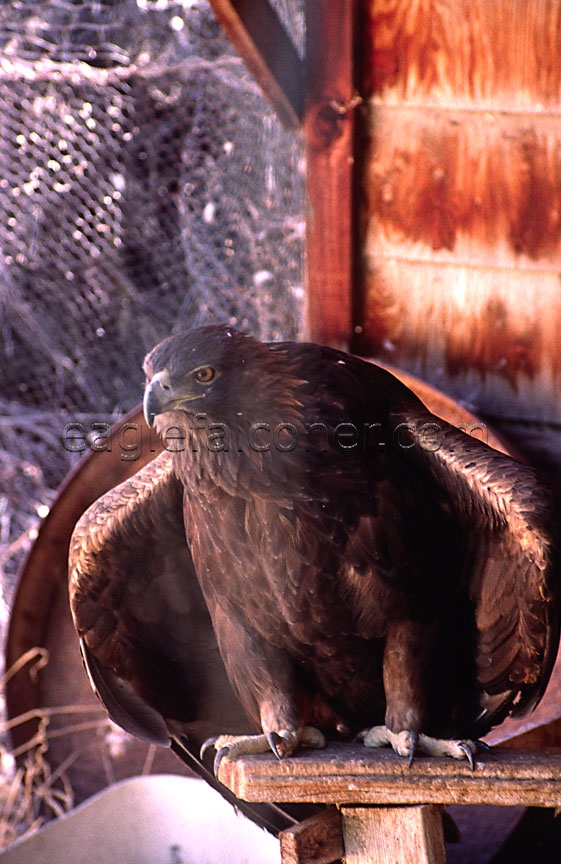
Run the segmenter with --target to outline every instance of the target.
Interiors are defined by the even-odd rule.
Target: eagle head
[[[144,365],[146,380],[144,399],[144,415],[149,426],[153,426],[155,417],[166,412],[180,410],[193,414],[220,406],[222,411],[227,410],[225,402],[230,390],[227,379],[233,379],[237,370],[238,377],[246,363],[245,352],[239,347],[248,337],[225,326],[207,326],[173,335],[158,344],[145,358]]]
[[[301,409],[300,390],[307,382],[288,358],[284,343],[264,343],[224,325],[210,325],[170,336],[155,347],[145,358],[146,385],[144,399],[144,415],[149,426],[153,426],[157,416],[167,412],[177,411],[184,412],[192,417],[202,412],[221,420],[230,422],[240,413],[271,421],[278,416],[282,420],[293,420],[292,411]]]

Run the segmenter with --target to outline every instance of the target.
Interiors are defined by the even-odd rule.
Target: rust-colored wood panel
[[[307,336],[313,340],[341,348],[348,348],[352,330],[353,280],[355,258],[353,213],[354,141],[356,98],[354,86],[354,44],[355,0],[348,0],[344,3],[333,3],[328,0],[307,0],[306,92],[305,129],[307,168]]]
[[[363,331],[353,348],[417,374],[501,424],[501,419],[517,430],[516,444],[531,458],[561,477],[561,433],[549,435],[542,447],[535,423],[558,424],[561,420],[561,350],[558,337],[561,313],[561,66],[558,61],[561,44],[561,0],[474,0],[366,0],[361,4],[360,41],[360,83],[365,102],[357,178],[360,236],[358,256],[360,299],[355,301],[355,321]]]
[[[561,422],[561,358],[559,352],[559,334],[561,326],[561,310],[558,273],[538,273],[532,280],[527,273],[509,269],[473,267],[451,261],[447,263],[385,255],[373,259],[365,276],[366,299],[364,317],[364,329],[372,353],[385,361],[407,369],[439,386],[459,399],[476,406],[487,416],[554,422]]]
[[[413,0],[363,0],[364,15],[361,30],[364,35],[363,83],[367,94],[393,94],[401,100],[450,102],[450,98],[476,101],[479,105],[488,100],[496,104],[497,94],[502,94],[510,106],[551,106],[558,109],[561,87],[561,65],[558,60],[561,37],[561,5],[553,0]]]
[[[544,259],[561,266],[561,116],[539,112],[510,112],[383,105],[371,103],[367,119],[368,132],[362,159],[363,206],[365,211],[367,253],[384,243],[398,242],[421,243],[432,252],[448,250],[472,264],[474,258],[491,266],[503,264],[519,269],[528,266],[526,259],[533,261]]]

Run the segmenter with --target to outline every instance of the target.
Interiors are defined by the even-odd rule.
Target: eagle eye
[[[210,366],[203,366],[196,370],[194,374],[195,379],[200,383],[206,384],[213,380],[215,376],[215,370]]]

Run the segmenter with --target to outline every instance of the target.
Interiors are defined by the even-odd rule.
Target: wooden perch
[[[231,762],[223,760],[219,769],[219,779],[239,797],[252,802],[265,801],[336,804],[340,810],[346,864],[445,864],[445,854],[440,807],[449,804],[555,807],[561,806],[561,751],[528,753],[512,750],[495,750],[478,757],[474,772],[466,762],[418,756],[411,765],[388,750],[368,750],[361,745],[333,744],[324,750],[299,752],[297,756],[280,761],[271,754],[243,757]],[[301,864],[312,861],[309,842],[298,843],[291,840],[288,846],[281,846],[283,864]],[[331,831],[337,829],[330,816]],[[337,851],[337,845],[332,843],[328,849]],[[319,856],[316,860],[325,862],[327,858]]]
[[[473,773],[467,763],[445,758],[416,757],[410,769],[406,759],[399,758],[390,750],[369,750],[360,745],[333,744],[324,750],[298,752],[297,756],[279,761],[272,755],[246,757],[230,762],[223,760],[218,778],[239,797],[248,801],[307,802],[356,805],[489,804],[508,806],[522,805],[544,807],[561,807],[561,751],[528,753],[512,750],[497,750],[478,756]]]

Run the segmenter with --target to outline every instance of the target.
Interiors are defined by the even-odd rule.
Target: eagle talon
[[[435,738],[416,731],[406,730],[397,733],[392,731],[385,726],[375,726],[360,733],[356,736],[357,740],[362,740],[365,746],[374,748],[386,746],[391,746],[395,753],[402,757],[408,757],[409,768],[411,766],[416,754],[420,752],[430,756],[447,756],[460,760],[467,760],[472,770],[475,770],[475,760],[474,756],[479,746],[483,743],[483,749],[490,749],[483,742],[469,740],[443,739]]]
[[[419,732],[410,732],[408,736],[409,741],[410,745],[410,750],[408,763],[408,767],[411,768],[415,755],[419,741]]]
[[[216,754],[213,765],[214,774],[217,776],[222,759],[228,755],[231,749],[231,745],[226,744],[219,749]]]
[[[277,746],[283,742],[282,737],[277,733],[273,731],[266,733],[266,738],[270,748],[273,753],[279,761],[282,759],[282,754]]]
[[[201,760],[203,760],[205,755],[210,748],[215,747],[219,739],[219,736],[211,736],[204,741],[200,748],[199,755]]]
[[[463,751],[472,771],[476,770],[475,769],[475,764],[474,755],[471,748],[468,743],[464,741],[459,741],[459,747],[461,751]]]
[[[279,759],[291,754],[300,742],[308,746],[324,746],[315,742],[319,732],[305,727],[298,732],[281,729],[280,734],[275,731],[259,734],[234,735],[224,734],[208,738],[203,744],[200,751],[201,760],[210,748],[214,747],[217,752],[214,761],[214,770],[216,774],[223,759],[235,759],[241,756],[264,754],[270,751]]]

